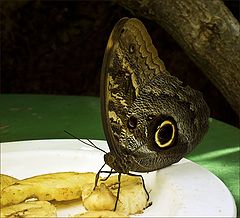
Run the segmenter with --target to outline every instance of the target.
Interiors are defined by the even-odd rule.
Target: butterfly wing
[[[208,127],[208,122],[209,111],[207,106],[200,93],[188,87],[183,87],[181,82],[177,78],[170,75],[166,70],[163,63],[159,58],[156,50],[152,43],[151,39],[142,23],[136,19],[122,18],[115,26],[110,36],[105,52],[102,70],[100,97],[101,97],[101,105],[102,119],[105,135],[111,152],[105,158],[106,163],[119,172],[128,172],[128,170],[144,172],[147,172],[162,168],[178,161],[187,153],[191,151],[201,139],[205,133]]]
[[[144,26],[139,20],[136,19],[122,18],[115,26],[109,38],[105,52],[102,69],[101,78],[101,91],[100,89],[101,103],[102,119],[105,135],[109,144],[110,150],[115,150],[118,148],[114,145],[118,144],[123,123],[125,123],[126,115],[129,107],[138,95],[141,88],[157,74],[160,74],[166,70],[163,63],[158,57],[157,52]]]
[[[126,122],[122,129],[120,140],[120,144],[125,148],[131,152],[131,170],[139,172],[147,172],[159,169],[170,165],[177,162],[183,157],[194,149],[201,140],[207,131],[208,125],[209,109],[201,93],[187,86],[182,86],[182,82],[170,75],[164,74],[155,76],[152,81],[145,85],[138,96],[129,108],[126,118]],[[134,119],[134,125],[127,124]]]

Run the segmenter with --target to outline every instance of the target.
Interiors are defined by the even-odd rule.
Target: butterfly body
[[[142,23],[136,19],[122,18],[115,26],[110,36],[106,49],[102,68],[101,89],[101,102],[102,118],[104,130],[110,150],[104,157],[107,164],[116,171],[120,173],[128,173],[129,171],[144,172],[150,172],[170,165],[178,161],[185,155],[191,151],[199,143],[206,132],[208,127],[209,110],[200,92],[192,89],[188,86],[183,86],[182,82],[167,72],[163,63],[158,56],[157,52],[152,43],[151,39]]]

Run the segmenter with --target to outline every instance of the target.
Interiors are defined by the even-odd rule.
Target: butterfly
[[[103,128],[110,151],[104,155],[105,163],[111,167],[115,172],[128,174],[132,171],[137,172],[148,172],[157,170],[168,166],[177,162],[196,147],[202,139],[208,128],[209,109],[200,92],[193,89],[188,86],[184,86],[182,82],[167,71],[162,60],[159,58],[158,53],[146,29],[141,21],[135,18],[121,18],[113,28],[106,47],[102,66],[100,87],[101,113]]]
[[[209,109],[200,92],[193,89],[188,86],[183,86],[181,81],[171,75],[165,68],[164,64],[158,56],[157,52],[147,31],[142,22],[135,18],[122,18],[115,26],[109,38],[105,52],[102,68],[100,90],[102,122],[104,131],[110,150],[104,157],[106,163],[117,172],[126,173],[130,171],[141,172],[147,172],[154,171],[172,164],[179,161],[182,157],[194,149],[201,140],[208,129],[208,125]]]

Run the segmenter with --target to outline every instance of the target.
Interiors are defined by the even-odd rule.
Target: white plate
[[[150,192],[150,200],[154,203],[142,213],[144,214],[136,215],[136,217],[148,217],[152,216],[179,217],[193,216],[204,217],[211,217],[215,216],[222,217],[236,217],[236,208],[235,203],[231,194],[225,185],[215,176],[207,170],[192,162],[184,158],[180,162],[169,167],[153,172],[143,174],[147,188]],[[90,171],[97,172],[104,162],[102,153],[92,148],[85,145],[77,140],[70,140],[41,140],[1,143],[1,173],[7,174],[16,177],[20,179],[40,174],[67,171],[78,171],[83,172]],[[75,214],[84,210],[83,207],[76,202],[66,206],[58,205],[58,216],[66,216]],[[108,147],[106,141],[92,140],[94,144],[102,148],[107,151]]]

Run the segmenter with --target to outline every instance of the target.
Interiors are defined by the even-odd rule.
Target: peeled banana
[[[8,175],[2,174],[0,174],[0,191],[1,191],[6,187],[11,185],[18,181],[19,180],[15,178]]]
[[[22,203],[15,205],[8,206],[3,208],[1,208],[0,217],[5,218],[14,218],[19,217],[23,218],[28,217],[57,217],[56,209],[53,205],[46,201],[31,201],[23,203]]]
[[[81,198],[82,192],[82,186],[87,183],[94,182],[96,173],[88,173],[66,172],[61,172],[59,173],[46,174],[33,177],[18,181],[12,185],[5,187],[1,192],[1,207],[20,203],[30,198],[36,198],[39,200],[48,201],[52,200],[61,201],[76,199]]]
[[[56,217],[56,207],[48,202],[53,200],[58,201],[65,201],[65,203],[70,200],[79,199],[87,211],[85,213],[76,215],[75,217],[128,217],[129,215],[141,213],[148,205],[148,196],[143,186],[142,179],[139,177],[124,175],[121,177],[119,198],[117,200],[117,194],[119,186],[118,180],[118,176],[111,176],[105,182],[100,179],[96,187],[94,189],[96,173],[59,172],[59,173],[54,173],[41,175],[21,180],[5,175],[1,175],[1,217],[52,217]],[[117,206],[116,211],[113,211],[116,203],[117,201]],[[31,201],[33,197],[36,201]]]
[[[142,180],[140,177],[138,177],[125,175],[121,177],[121,181],[120,193],[117,205],[116,211],[126,215],[142,213],[144,209],[148,206],[148,197],[143,187]],[[118,183],[118,176],[111,176],[107,181],[101,182],[93,191],[94,184],[88,184],[83,186],[82,197],[83,203],[86,209],[90,211],[109,210],[113,210],[117,199]]]
[[[127,218],[130,216],[127,216],[118,212],[114,211],[103,210],[101,211],[88,211],[84,213],[75,215],[72,217],[76,218],[79,217],[94,218],[92,217],[97,218],[110,218],[114,217],[123,218]]]

